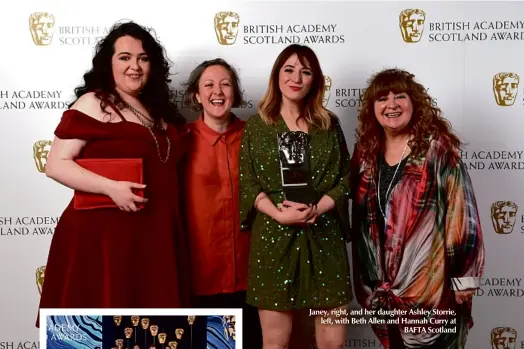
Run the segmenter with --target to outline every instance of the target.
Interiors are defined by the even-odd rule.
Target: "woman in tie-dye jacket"
[[[414,80],[414,75],[398,69],[388,69],[373,76],[363,96],[357,131],[357,143],[352,160],[352,230],[355,294],[361,306],[376,312],[373,330],[385,348],[424,348],[453,349],[464,348],[468,331],[473,324],[471,316],[472,297],[479,284],[484,269],[484,247],[476,201],[467,170],[460,157],[460,140],[452,133],[450,124],[442,116],[423,86]]]

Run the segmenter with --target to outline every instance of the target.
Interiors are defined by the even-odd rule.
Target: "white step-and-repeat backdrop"
[[[89,69],[95,43],[114,22],[128,18],[153,28],[174,63],[173,86],[176,90],[175,99],[182,108],[183,83],[193,68],[203,60],[222,57],[238,68],[247,102],[235,112],[243,118],[256,112],[256,106],[267,85],[269,72],[278,53],[289,43],[309,44],[318,55],[329,86],[325,100],[326,106],[340,117],[348,142],[352,147],[360,95],[370,74],[386,67],[399,67],[411,71],[428,89],[467,145],[463,155],[472,176],[481,214],[487,252],[485,276],[474,303],[475,325],[470,334],[467,347],[471,349],[501,348],[500,336],[509,336],[507,348],[524,348],[524,273],[521,260],[524,243],[524,200],[522,182],[524,170],[524,8],[523,2],[368,2],[300,2],[154,1],[26,1],[2,3],[3,35],[0,63],[0,155],[2,160],[0,214],[0,349],[32,349],[38,347],[38,331],[34,325],[49,246],[57,220],[72,196],[72,191],[47,178],[44,173],[46,156],[57,124],[84,72]],[[379,348],[379,343],[368,326],[351,326],[347,343],[348,348]],[[181,109],[190,118],[194,116],[185,109]]]

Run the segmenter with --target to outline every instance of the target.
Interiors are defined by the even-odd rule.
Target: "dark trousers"
[[[246,304],[246,291],[233,293],[204,296],[199,296],[193,297],[193,308],[241,308],[243,317],[242,325],[243,327],[243,348],[256,349],[262,349],[262,332],[257,308],[250,305]]]

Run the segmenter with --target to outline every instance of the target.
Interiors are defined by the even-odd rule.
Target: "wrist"
[[[116,182],[116,181],[106,178],[105,178],[102,183],[101,190],[102,194],[108,196],[110,196],[113,186]]]
[[[280,223],[280,221],[282,214],[282,210],[281,212],[278,208],[274,208],[276,209],[272,212],[271,217],[272,218],[278,222]]]
[[[327,212],[327,211],[324,206],[323,206],[319,203],[320,204],[315,204],[316,210],[315,209],[315,214],[316,216],[320,216]]]
[[[335,203],[333,199],[327,195],[324,195],[318,203],[316,204],[317,208],[317,215],[319,216],[324,214],[330,211],[331,210],[335,207]]]
[[[263,192],[261,192],[261,194],[260,192],[255,200],[254,205],[253,205],[255,209],[261,211],[258,208],[259,202],[269,197]]]

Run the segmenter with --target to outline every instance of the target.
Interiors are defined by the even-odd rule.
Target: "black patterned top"
[[[402,178],[405,165],[407,161],[408,157],[406,157],[401,161],[400,165],[396,174],[395,173],[398,163],[391,166],[386,161],[383,153],[382,152],[378,159],[380,178],[378,192],[380,205],[379,214],[382,219],[379,219],[380,225],[382,227],[381,231],[382,245],[384,245],[385,239],[384,218],[382,214],[386,215],[386,206],[392,191],[395,186],[400,180]],[[386,199],[386,193],[390,184],[391,182],[391,187],[388,194],[388,196]]]
[[[388,194],[388,198],[395,185],[399,182],[402,177],[404,168],[408,157],[405,157],[401,162],[398,170],[396,174],[395,173],[398,164],[390,165],[387,163],[383,154],[381,154],[379,158],[379,165],[380,181],[379,185],[380,193],[379,191],[381,208],[384,215],[386,212],[386,202],[387,204],[386,192],[391,182],[391,188]]]

